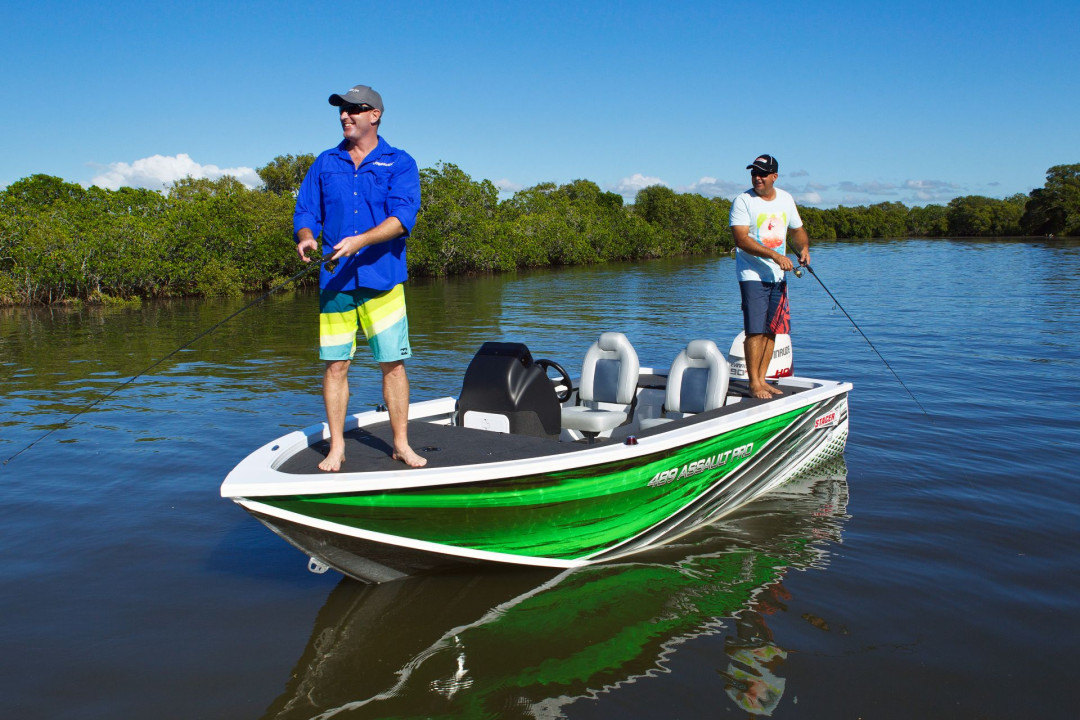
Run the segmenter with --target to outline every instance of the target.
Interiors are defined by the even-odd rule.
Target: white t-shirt
[[[786,237],[788,228],[800,228],[803,224],[792,195],[783,190],[774,187],[775,199],[767,201],[758,196],[751,188],[735,198],[730,209],[730,226],[748,226],[751,239],[781,254],[786,254]],[[736,270],[739,281],[752,281],[779,282],[784,279],[784,271],[772,260],[752,255],[737,248],[736,255]]]

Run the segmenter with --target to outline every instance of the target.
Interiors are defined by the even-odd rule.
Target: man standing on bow
[[[411,356],[403,283],[407,279],[406,242],[421,204],[418,166],[409,154],[391,146],[378,135],[383,109],[382,97],[369,86],[359,85],[342,94],[330,94],[329,103],[337,109],[344,140],[318,156],[298,191],[293,225],[298,252],[305,263],[311,261],[306,252],[321,249],[316,237],[322,233],[322,256],[333,253],[320,272],[320,358],[325,361],[323,393],[330,433],[330,451],[319,467],[325,471],[339,471],[345,458],[344,427],[349,393],[348,372],[355,350],[357,329],[362,330],[382,372],[383,393],[393,433],[393,458],[417,468],[428,462],[410,448],[407,435],[409,387],[403,361]]]
[[[791,230],[793,249],[798,253],[800,266],[809,265],[809,241],[792,195],[774,186],[778,176],[778,162],[772,155],[759,155],[747,168],[751,171],[752,188],[737,196],[732,204],[729,221],[736,245],[736,267],[741,293],[745,335],[744,352],[750,392],[756,398],[768,398],[783,392],[766,382],[767,368],[772,357],[776,334],[790,333],[790,319],[785,272],[795,268],[786,254],[787,233]]]

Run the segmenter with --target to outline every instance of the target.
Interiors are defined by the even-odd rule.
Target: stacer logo
[[[835,411],[832,412],[820,417],[815,420],[814,429],[819,429],[823,427],[830,426],[837,424],[837,416]]]

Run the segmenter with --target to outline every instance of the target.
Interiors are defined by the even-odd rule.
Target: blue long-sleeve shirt
[[[301,228],[309,228],[316,238],[321,232],[324,257],[342,238],[366,232],[390,217],[396,217],[401,222],[406,234],[400,238],[366,247],[351,257],[341,259],[332,274],[324,266],[320,272],[320,288],[339,291],[367,288],[383,291],[407,280],[406,239],[414,226],[420,206],[419,172],[415,160],[406,152],[391,146],[380,137],[377,145],[356,168],[343,141],[336,147],[321,153],[310,168],[298,192],[294,217],[294,241]]]

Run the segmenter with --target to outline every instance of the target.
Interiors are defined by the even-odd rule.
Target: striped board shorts
[[[777,282],[749,281],[739,282],[742,299],[742,308],[744,319],[744,331],[747,335],[754,334],[790,334],[790,312],[786,281]]]
[[[399,284],[388,291],[361,289],[346,291],[324,290],[320,292],[320,359],[327,361],[351,360],[355,352],[358,328],[362,331],[377,362],[393,362],[411,357],[405,299],[403,285]]]

